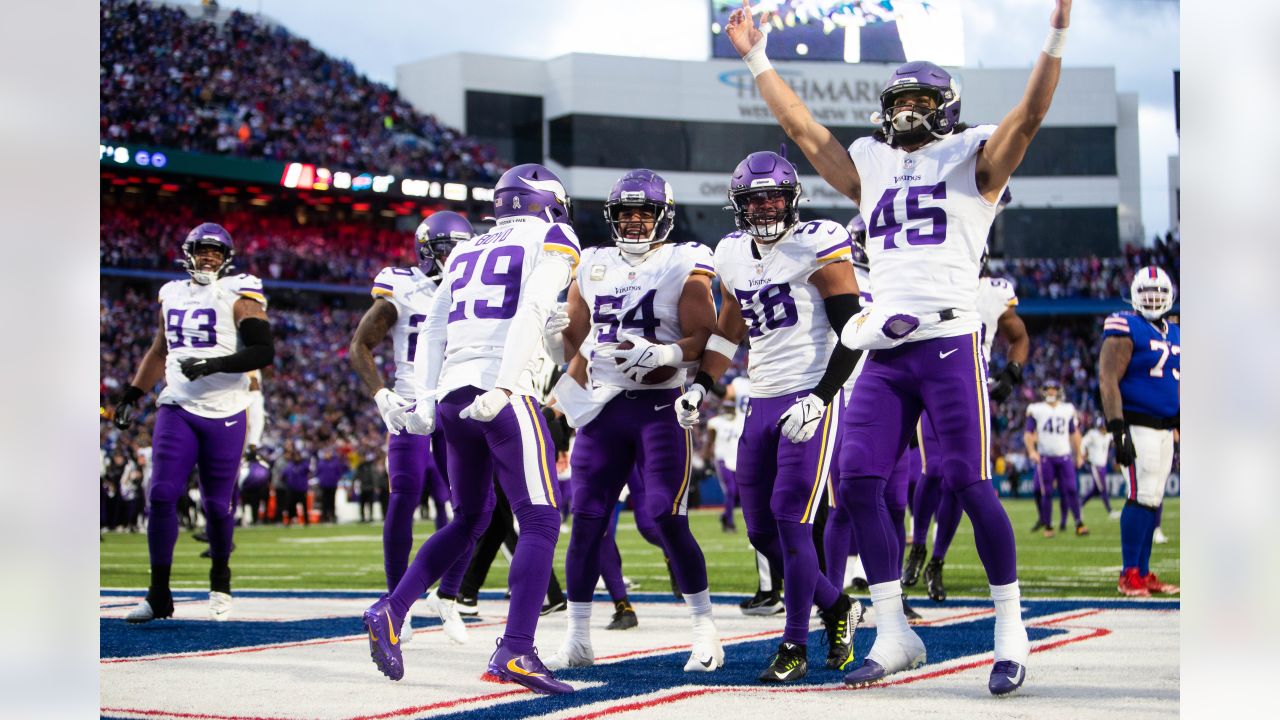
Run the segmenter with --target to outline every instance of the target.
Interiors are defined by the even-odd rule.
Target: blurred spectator
[[[216,11],[200,19],[175,6],[105,0],[100,3],[100,137],[105,140],[143,142],[181,150],[314,163],[332,169],[358,170],[403,176],[480,181],[494,181],[505,169],[495,149],[440,123],[434,116],[419,113],[393,89],[359,75],[350,62],[331,57],[284,28],[235,10],[216,20]]]
[[[1163,239],[1156,237],[1151,248],[1127,247],[1122,257],[1046,258],[990,259],[992,275],[1009,277],[1015,282],[1019,296],[1023,298],[1113,298],[1127,296],[1129,283],[1135,270],[1153,264],[1158,265],[1168,272],[1176,288],[1179,284],[1180,270],[1180,242],[1171,232]]]
[[[310,471],[310,462],[301,455],[296,449],[290,448],[285,455],[285,464],[282,474],[286,491],[285,510],[283,514],[287,517],[289,526],[299,523],[303,525],[308,525],[307,493]]]
[[[336,523],[336,492],[341,480],[348,470],[346,462],[335,454],[332,448],[326,447],[320,451],[316,461],[316,470],[317,482],[321,495],[321,522]]]

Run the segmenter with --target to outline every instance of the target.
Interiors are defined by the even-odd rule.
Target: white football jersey
[[[658,343],[669,344],[683,339],[685,335],[679,321],[679,300],[690,274],[699,274],[714,277],[713,260],[710,248],[695,242],[665,243],[637,265],[630,264],[616,246],[595,247],[584,250],[576,275],[579,290],[591,314],[591,327],[588,334],[593,347],[588,368],[592,382],[629,389],[680,388],[686,380],[686,370],[680,369],[668,382],[649,386],[631,380],[616,369],[616,359],[595,356],[594,346],[612,347],[619,342],[619,334],[628,332]]]
[[[824,372],[837,338],[827,318],[821,295],[809,279],[814,272],[830,263],[849,260],[852,239],[844,227],[835,222],[820,220],[799,223],[762,255],[753,239],[742,232],[731,233],[721,240],[715,251],[715,267],[720,276],[722,293],[732,293],[742,307],[742,314],[748,326],[748,372],[753,397],[774,397],[815,386]]]
[[[424,323],[438,286],[438,281],[428,278],[418,267],[406,268],[396,268],[388,267],[379,272],[373,283],[371,293],[374,298],[381,298],[391,303],[396,309],[397,319],[391,330],[394,357],[396,366],[393,391],[405,399],[413,400],[415,397],[412,380],[420,333],[425,327]]]
[[[738,443],[741,433],[741,425],[737,419],[737,414],[731,415],[723,413],[710,418],[707,423],[708,430],[715,430],[715,439],[713,445],[713,453],[716,461],[722,462],[729,471],[736,472],[736,460]]]
[[[869,270],[854,264],[854,272],[860,295],[860,304],[863,309],[871,307],[873,300],[870,281]],[[843,396],[846,406],[851,396],[851,390],[861,373],[870,354],[864,351],[859,358],[853,370],[843,386],[844,391]]]
[[[982,327],[977,311],[977,294],[981,257],[998,206],[980,195],[975,181],[979,149],[995,130],[995,125],[983,125],[946,136],[910,153],[870,137],[858,138],[848,149],[862,182],[860,203],[868,228],[866,247],[877,304],[890,311],[927,319],[930,314],[952,309],[957,317],[949,321],[925,323],[908,338],[908,342],[973,333]]]
[[[568,224],[542,222],[532,218],[521,218],[497,226],[487,233],[457,245],[451,255],[435,301],[448,304],[445,357],[437,387],[443,393],[463,386],[475,386],[487,390],[495,387],[505,348],[506,339],[526,282],[539,262],[569,260],[571,269],[577,265],[580,254],[579,240]],[[541,393],[533,386],[531,373],[522,373],[517,393],[541,397]]]
[[[1106,469],[1107,465],[1108,454],[1112,441],[1112,436],[1108,433],[1095,427],[1086,432],[1082,439],[1082,450],[1087,460],[1093,467]]]
[[[189,280],[173,280],[160,287],[159,298],[168,350],[165,368],[166,386],[157,399],[157,404],[175,404],[197,415],[208,417],[226,417],[246,409],[251,401],[249,377],[246,373],[215,373],[191,381],[181,372],[180,361],[186,358],[209,358],[233,354],[241,348],[232,310],[236,301],[245,296],[266,305],[261,280],[251,275],[242,274],[219,278],[209,285],[201,285]]]
[[[1037,433],[1036,441],[1037,451],[1044,456],[1071,456],[1070,436],[1076,429],[1076,410],[1070,402],[1061,402],[1051,405],[1046,402],[1037,402],[1029,405],[1026,412],[1026,431]]]
[[[994,341],[998,328],[998,321],[1007,309],[1017,306],[1018,302],[1013,283],[1009,280],[1002,278],[983,277],[979,279],[978,300],[978,311],[982,325],[983,349],[983,357],[989,362]]]

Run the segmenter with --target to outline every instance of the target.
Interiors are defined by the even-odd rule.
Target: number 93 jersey
[[[834,262],[850,260],[852,242],[849,232],[838,223],[822,220],[799,223],[762,255],[751,236],[738,232],[731,233],[721,240],[715,251],[715,267],[721,278],[722,293],[731,294],[739,303],[748,328],[748,371],[752,397],[767,398],[815,387],[824,372],[837,338],[827,318],[821,295],[808,278],[819,269]]]
[[[447,269],[435,302],[448,304],[445,358],[437,388],[446,391],[469,385],[485,389],[493,388],[497,380],[512,319],[515,315],[528,279],[539,262],[568,260],[571,270],[578,264],[580,253],[579,241],[571,227],[561,223],[549,223],[528,218],[500,224],[489,232],[457,245],[450,256]],[[537,395],[533,386],[522,386],[520,394]]]
[[[982,254],[998,207],[980,194],[975,177],[979,150],[995,130],[995,125],[983,125],[947,135],[911,153],[869,137],[858,138],[848,148],[862,183],[859,206],[867,220],[867,249],[876,304],[893,313],[906,313],[923,319],[930,314],[954,308],[957,317],[947,322],[923,323],[908,341],[960,335],[978,331],[981,325],[977,312],[978,279]]]
[[[1010,308],[1018,306],[1018,301],[1013,283],[1006,278],[981,277],[979,283],[977,306],[982,326],[983,358],[990,363],[993,344],[998,330],[999,318]]]
[[[1129,337],[1133,343],[1131,359],[1119,383],[1124,413],[1139,413],[1163,419],[1173,418],[1180,413],[1180,327],[1175,323],[1164,321],[1162,330],[1134,312],[1119,312],[1108,316],[1104,322],[1103,337]]]
[[[205,358],[229,355],[240,349],[233,308],[236,301],[243,297],[267,304],[260,279],[251,275],[241,274],[221,278],[209,285],[201,285],[189,280],[177,280],[166,283],[158,292],[168,351],[165,366],[166,386],[157,398],[157,404],[176,404],[197,415],[208,417],[224,417],[240,412],[249,406],[251,400],[249,376],[245,373],[215,373],[191,381],[181,372],[180,361],[186,358]]]
[[[619,333],[636,334],[656,343],[667,344],[681,340],[686,335],[679,321],[679,301],[689,275],[698,274],[714,277],[711,249],[696,242],[681,243],[665,243],[637,265],[629,264],[617,247],[605,246],[585,249],[576,276],[579,290],[591,314],[591,327],[587,336],[594,346],[609,346],[620,342]],[[592,381],[626,389],[655,389],[681,387],[687,378],[683,368],[664,384],[646,385],[630,380],[616,369],[616,360],[609,358],[597,358],[593,349],[589,366]]]
[[[397,319],[391,331],[394,358],[396,362],[394,391],[402,397],[411,400],[415,399],[413,387],[413,364],[416,357],[420,333],[438,286],[437,282],[429,278],[418,268],[388,268],[382,270],[375,278],[371,291],[371,296],[389,301],[397,312]]]

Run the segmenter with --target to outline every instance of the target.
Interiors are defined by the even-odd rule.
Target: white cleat
[[[210,591],[210,617],[215,621],[225,621],[229,619],[232,607],[232,596],[226,593]]]
[[[435,614],[439,617],[442,623],[442,630],[451,641],[457,644],[466,644],[468,640],[468,631],[457,606],[456,601],[451,599],[447,600],[439,598],[433,593],[430,599],[432,601],[430,606]]]
[[[695,629],[695,633],[690,656],[684,667],[684,672],[712,672],[724,666],[725,660],[725,655],[715,627],[711,625],[708,629]]]
[[[411,642],[414,634],[412,623],[411,609],[405,616],[400,630],[399,639],[401,646]]]
[[[1169,542],[1168,537],[1163,533],[1161,528],[1157,527],[1154,532],[1152,540],[1154,544],[1165,544]]]
[[[125,620],[130,623],[137,624],[149,622],[157,618],[149,602],[145,598],[125,616]]]
[[[844,681],[846,685],[861,686],[876,682],[891,674],[920,667],[926,662],[926,650],[924,644],[915,632],[909,629],[906,634],[887,636],[878,633],[872,648],[861,666],[845,676]]]
[[[572,637],[566,637],[562,646],[556,654],[543,661],[547,669],[553,672],[569,668],[589,667],[594,665],[594,651],[589,641],[576,640]]]

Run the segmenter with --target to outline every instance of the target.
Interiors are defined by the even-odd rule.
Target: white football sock
[[[875,611],[877,634],[904,634],[910,631],[907,620],[902,608],[901,598],[902,592],[901,585],[899,580],[892,581],[870,585],[869,590]]]
[[[1006,585],[990,585],[991,596],[994,602],[996,615],[994,645],[994,655],[996,660],[1012,660],[1025,665],[1030,651],[1029,639],[1021,615],[1019,582],[1015,581]]]
[[[589,642],[590,634],[590,620],[592,612],[592,602],[581,602],[567,601],[568,629],[569,637],[580,640]]]
[[[684,594],[684,600],[689,610],[695,628],[703,624],[710,623],[712,615],[712,606],[708,588],[696,593]]]

